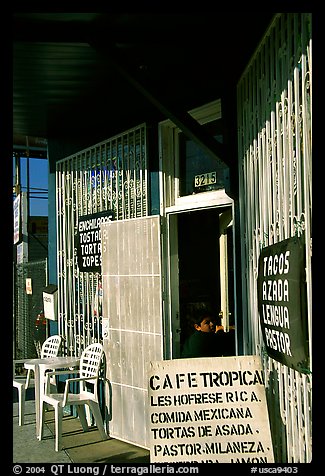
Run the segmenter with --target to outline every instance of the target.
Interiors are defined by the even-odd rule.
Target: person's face
[[[201,322],[200,325],[196,324],[195,323],[195,328],[200,331],[203,332],[215,332],[215,320],[209,317],[205,317]]]

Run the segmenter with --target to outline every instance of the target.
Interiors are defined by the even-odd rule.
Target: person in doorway
[[[219,337],[219,343],[223,353],[222,356],[234,356],[236,351],[235,344],[235,326],[233,325],[228,326],[228,330],[226,332],[221,322],[222,313],[219,313],[216,323],[215,330]]]
[[[222,336],[223,332],[216,332],[216,319],[208,310],[200,310],[192,317],[192,323],[194,331],[185,341],[181,354],[181,358],[210,357],[223,356],[223,341]]]
[[[236,355],[235,333],[235,326],[231,325],[232,326],[229,326],[228,332],[224,332],[224,356],[232,356]]]

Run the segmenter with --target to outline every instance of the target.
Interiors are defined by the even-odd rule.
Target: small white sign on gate
[[[149,373],[149,409],[150,455],[151,462],[236,463],[270,463],[274,460],[261,362],[259,356],[242,356],[236,357],[181,359],[151,362]]]

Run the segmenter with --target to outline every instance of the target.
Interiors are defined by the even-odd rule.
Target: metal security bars
[[[271,428],[273,438],[275,462],[311,462],[311,452],[311,371],[300,373],[268,357],[264,349],[259,322],[256,284],[260,249],[294,236],[305,236],[308,330],[311,337],[312,307],[311,252],[312,172],[311,168],[312,146],[312,49],[311,13],[283,13],[277,15],[238,84],[238,132],[239,148],[241,227],[245,239],[242,243],[243,295],[246,300],[243,307],[246,318],[244,323],[246,352],[260,354],[264,362],[266,387],[268,398]],[[309,338],[309,356],[313,355],[311,349],[312,342]]]
[[[32,358],[37,356],[38,345],[39,341],[45,341],[47,329],[45,325],[36,326],[37,315],[43,312],[43,291],[48,283],[47,280],[47,259],[43,260],[17,264],[15,264],[13,269],[14,285],[14,346],[14,355],[16,359]],[[26,278],[31,279],[32,287],[32,294],[26,294]]]
[[[57,204],[57,245],[58,291],[58,317],[59,333],[63,336],[65,344],[65,353],[78,356],[90,342],[102,342],[102,282],[100,272],[80,272],[78,265],[76,243],[79,217],[112,210],[116,220],[147,216],[148,212],[147,142],[146,126],[143,124],[139,126],[68,157],[58,162],[56,174]]]

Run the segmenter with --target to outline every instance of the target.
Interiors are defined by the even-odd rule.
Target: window
[[[192,140],[187,138],[184,133],[180,132],[178,137],[179,141],[179,197],[225,188],[225,184],[228,173],[228,167],[220,160],[213,158],[204,151]],[[222,143],[221,126],[221,120],[215,120],[202,126],[218,141]]]

